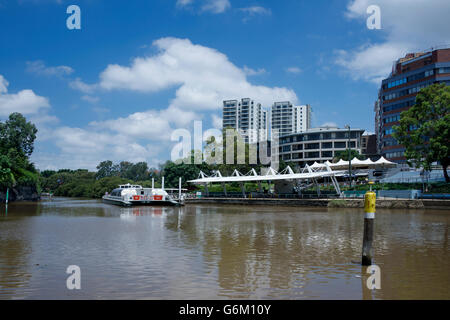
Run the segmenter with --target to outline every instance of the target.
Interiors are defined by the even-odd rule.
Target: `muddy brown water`
[[[269,206],[188,205],[184,207],[145,207],[125,208],[109,205],[93,200],[56,198],[38,203],[14,203],[0,207],[0,299],[280,299],[450,299],[450,258],[449,235],[450,210],[378,210],[376,214],[374,244],[374,263],[381,268],[381,289],[369,290],[366,285],[367,277],[366,268],[352,262],[360,260],[362,243],[363,215],[360,209],[339,209]],[[69,265],[78,265],[81,271],[81,290],[68,290],[66,269]]]

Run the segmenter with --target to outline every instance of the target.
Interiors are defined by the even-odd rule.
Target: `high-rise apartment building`
[[[304,132],[310,129],[311,127],[311,106],[309,105],[302,105],[300,106],[295,106],[294,109],[294,133]]]
[[[229,100],[223,101],[223,129],[232,128],[237,130],[243,138],[246,143],[256,143],[267,139],[268,122],[267,111],[263,110],[260,103],[257,103],[253,100],[249,98],[244,98],[240,100]]]
[[[444,83],[450,86],[450,48],[432,50],[427,52],[411,53],[400,59],[394,63],[392,72],[388,78],[382,81],[378,99],[375,105],[375,125],[378,151],[386,158],[397,163],[404,163],[406,160],[404,156],[404,146],[400,145],[392,136],[393,130],[393,126],[398,125],[401,112],[407,110],[414,105],[417,93],[423,88],[436,83]]]
[[[310,105],[294,106],[288,101],[284,102],[276,102],[272,105],[271,114],[271,126],[272,130],[277,129],[279,130],[279,134],[280,136],[307,131],[311,126],[311,109]]]

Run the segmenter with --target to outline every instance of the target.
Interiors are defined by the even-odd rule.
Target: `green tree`
[[[27,122],[24,116],[19,113],[11,113],[9,119],[4,123],[0,123],[0,149],[3,154],[5,154],[7,150],[13,149],[17,151],[20,155],[24,157],[28,157],[32,154],[34,146],[34,141],[36,137],[37,130],[34,124]]]
[[[447,168],[450,164],[450,86],[443,84],[434,84],[420,90],[416,97],[416,104],[408,110],[401,113],[401,117],[398,126],[394,126],[394,137],[401,145],[405,146],[405,155],[409,165],[421,166],[426,170],[430,170],[433,162],[438,161],[441,163],[447,184],[450,180],[447,172]]]
[[[33,151],[33,146],[37,131],[35,125],[28,121],[19,113],[12,113],[6,122],[0,122],[0,188],[13,187],[17,184],[35,186],[38,190],[38,176],[32,163],[30,163],[29,158]]]
[[[120,177],[129,179],[130,175],[133,175],[130,173],[132,166],[133,168],[133,163],[127,161],[123,161],[119,163],[118,168],[119,173]]]
[[[106,177],[114,176],[118,175],[118,167],[115,165],[114,165],[112,161],[108,160],[107,161],[103,161],[95,168],[98,170],[96,176],[97,179],[100,179]]]
[[[148,179],[149,175],[148,166],[146,162],[139,162],[137,163],[132,165],[129,169],[126,178],[130,179],[134,181],[143,181]]]
[[[0,186],[5,187],[12,187],[16,184],[16,180],[13,173],[12,168],[11,162],[9,161],[8,157],[4,155],[0,155]]]
[[[358,150],[352,149],[350,151],[350,158],[349,155],[349,149],[346,150],[337,152],[333,160],[337,162],[340,159],[347,161],[351,160],[356,157],[357,159],[361,160],[365,160],[366,158],[365,156],[360,154]]]

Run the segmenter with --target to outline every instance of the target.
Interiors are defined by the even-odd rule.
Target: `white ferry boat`
[[[110,193],[106,193],[102,198],[103,202],[112,204],[125,206],[142,205],[184,205],[184,200],[180,191],[179,199],[177,199],[173,196],[168,194],[164,189],[152,188],[144,188],[138,185],[125,184],[127,185],[120,185]]]

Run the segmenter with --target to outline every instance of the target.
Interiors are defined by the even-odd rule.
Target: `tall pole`
[[[181,201],[181,193],[182,179],[183,178],[179,177],[179,199],[178,197],[179,201]]]
[[[154,178],[152,178],[152,191],[154,188]]]
[[[367,266],[372,264],[373,251],[372,247],[374,228],[375,211],[376,203],[376,194],[372,190],[372,186],[373,182],[369,182],[370,186],[370,191],[366,192],[365,197],[365,203],[364,208],[365,206],[364,229],[363,237],[362,260],[362,265]]]
[[[162,188],[164,191],[164,175],[162,178]]]
[[[8,205],[9,195],[9,188],[7,188],[6,195],[6,205]]]

